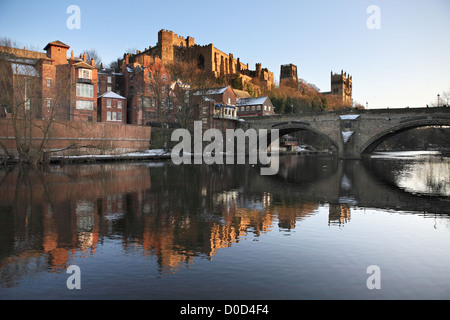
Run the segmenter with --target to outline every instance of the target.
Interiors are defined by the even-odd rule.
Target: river
[[[286,300],[315,299],[450,299],[450,207],[450,158],[431,152],[375,153],[369,160],[345,161],[326,156],[280,156],[280,171],[274,176],[261,176],[258,168],[251,165],[174,165],[170,162],[146,162],[52,165],[41,171],[6,167],[0,169],[0,299],[233,299],[263,299]],[[69,266],[77,266],[79,288],[69,289]]]

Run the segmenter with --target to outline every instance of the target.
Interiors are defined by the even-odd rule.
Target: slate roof
[[[44,49],[45,50],[47,50],[49,46],[54,45],[54,46],[58,46],[66,48],[70,48],[71,47],[67,45],[58,40],[48,43]]]
[[[236,105],[239,106],[259,105],[263,105],[264,103],[268,98],[267,96],[262,96],[264,97],[250,98],[246,98],[238,99]]]

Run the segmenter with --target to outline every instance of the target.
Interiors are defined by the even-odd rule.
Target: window
[[[25,104],[25,108],[26,110],[30,110],[31,108],[31,100],[29,99],[27,99]]]
[[[107,99],[107,108],[111,108],[111,99]]]
[[[77,100],[76,103],[76,109],[83,110],[92,110],[94,109],[94,105],[93,101]]]
[[[111,112],[108,111],[107,114],[107,121],[111,121]]]
[[[107,78],[107,83],[112,83],[112,78],[113,77],[109,76]]]
[[[166,81],[167,79],[167,78],[166,74],[163,74],[163,81]]]
[[[119,109],[122,109],[122,101],[118,101],[117,104]]]
[[[94,86],[91,84],[77,83],[76,92],[77,97],[81,97],[92,98],[94,97]]]
[[[143,100],[143,107],[146,108],[150,108],[151,106],[151,98],[149,97],[144,97]]]
[[[116,121],[116,112],[112,112],[112,121]]]
[[[152,92],[152,85],[148,85],[148,92]]]
[[[118,112],[117,115],[117,119],[118,121],[122,121],[122,112]]]
[[[86,69],[79,69],[78,77],[84,79],[92,79],[92,70]]]
[[[151,79],[152,75],[153,74],[149,71],[147,74],[148,79]]]
[[[161,93],[163,94],[167,91],[164,89],[167,89],[163,86],[161,89]]]
[[[228,98],[228,104],[231,104],[231,98]]]
[[[51,87],[51,79],[47,79],[47,87]]]
[[[107,92],[112,91],[112,87],[110,86],[107,87]]]
[[[51,99],[47,99],[46,102],[46,104],[47,108],[51,108]]]

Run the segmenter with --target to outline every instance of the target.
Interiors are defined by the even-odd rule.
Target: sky
[[[281,65],[291,63],[297,66],[299,78],[315,85],[323,92],[330,91],[330,73],[346,72],[353,77],[353,101],[369,108],[387,108],[420,107],[437,102],[437,96],[450,91],[450,0],[444,0],[309,0],[245,0],[235,1],[199,0],[129,1],[80,0],[34,1],[16,0],[12,1],[0,0],[0,37],[7,37],[28,48],[40,51],[51,41],[59,40],[70,46],[76,57],[85,50],[95,48],[105,66],[123,55],[125,51],[133,49],[143,50],[148,47],[156,45],[158,31],[162,29],[170,30],[182,37],[193,36],[196,44],[205,45],[213,43],[215,47],[226,53],[231,53],[254,70],[256,62],[273,72],[278,82]],[[79,25],[72,29],[74,11],[66,11],[72,4],[79,7]]]

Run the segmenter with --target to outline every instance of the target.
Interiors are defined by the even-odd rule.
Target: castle
[[[261,63],[256,63],[255,70],[250,70],[249,65],[242,62],[231,53],[227,54],[215,47],[213,43],[206,45],[197,45],[194,38],[189,36],[185,38],[176,34],[172,31],[162,29],[158,33],[158,41],[155,47],[150,46],[142,51],[138,50],[135,54],[124,54],[123,61],[127,58],[130,63],[137,61],[141,61],[147,56],[160,58],[163,63],[168,62],[178,62],[195,61],[197,65],[200,69],[212,72],[217,77],[223,77],[228,80],[237,78],[240,89],[246,90],[250,88],[257,93],[272,89],[275,85],[273,72],[271,72],[266,68],[262,68]],[[119,67],[123,62],[119,61]]]
[[[351,106],[353,102],[352,95],[352,77],[341,69],[341,73],[334,73],[331,70],[331,91],[327,92],[321,92],[322,95],[330,97],[333,104],[345,106]],[[298,81],[297,66],[291,64],[281,65],[280,76],[280,86],[283,85],[297,86]]]

